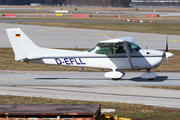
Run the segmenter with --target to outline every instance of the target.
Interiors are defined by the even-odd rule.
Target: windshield
[[[131,43],[130,45],[129,43],[129,48],[131,52],[137,52],[141,49],[137,44],[133,43]]]

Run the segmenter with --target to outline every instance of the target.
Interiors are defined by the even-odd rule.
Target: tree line
[[[57,5],[57,4],[61,6],[61,5],[78,6],[101,6],[105,7],[106,6],[123,7],[128,7],[130,2],[132,1],[130,0],[0,0],[0,5],[30,5],[32,3],[38,3],[48,5]]]
[[[40,3],[44,4],[45,2],[45,0],[0,0],[0,5],[30,5],[30,3]]]
[[[103,7],[107,6],[111,6],[111,1],[113,0],[65,0],[64,4],[66,5],[75,6],[105,6]]]

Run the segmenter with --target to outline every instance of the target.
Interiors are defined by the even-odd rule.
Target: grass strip
[[[29,97],[11,96],[3,95],[1,96],[0,97],[0,104],[71,104],[75,105],[84,104],[100,104],[102,105],[102,109],[115,109],[117,110],[113,113],[112,114],[111,112],[112,116],[118,115],[119,117],[132,118],[137,119],[137,118],[149,120],[176,120],[180,119],[180,109],[169,108],[161,107],[156,107],[148,106],[140,104],[131,104],[123,103],[105,102],[91,101],[73,100],[69,100],[65,99],[65,100],[55,99],[36,97]]]
[[[180,86],[141,86],[139,87],[152,88],[156,88],[163,89],[167,89],[180,90]]]
[[[32,71],[30,70],[37,71],[82,71],[82,68],[80,67],[65,66],[53,65],[38,64],[28,63],[30,64],[26,63],[18,62],[14,60],[14,54],[12,48],[0,48],[0,70],[25,70]],[[173,57],[169,59],[169,67],[167,64],[166,60],[164,60],[160,67],[153,69],[150,71],[161,72],[171,72],[180,71],[180,51],[178,50],[171,50],[168,52],[172,52],[174,55]],[[102,69],[90,68],[84,68],[83,72],[84,71],[101,71],[103,70]],[[75,50],[70,48],[69,48],[65,48],[69,50]],[[106,71],[110,71],[107,69],[102,71]],[[132,71],[130,70],[122,70],[125,71]],[[88,50],[86,49],[82,48],[84,49],[82,50]],[[80,51],[83,49],[79,49]],[[143,71],[145,70],[140,70]]]

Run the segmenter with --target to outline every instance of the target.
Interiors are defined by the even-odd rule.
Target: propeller
[[[168,52],[168,36],[166,36],[166,52]]]
[[[169,62],[168,58],[172,57],[174,55],[172,53],[168,52],[168,35],[166,38],[166,51],[165,56],[166,54],[166,60],[169,67]]]

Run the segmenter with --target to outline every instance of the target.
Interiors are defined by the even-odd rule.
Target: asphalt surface
[[[126,74],[121,80],[115,81],[112,80],[108,78],[105,78],[104,75],[105,72],[83,72],[57,71],[23,71],[1,70],[0,73],[1,76],[0,81],[1,81],[0,85],[49,85],[132,85],[139,86],[143,85],[152,86],[180,86],[180,72],[156,72],[158,76],[153,81],[149,80],[143,79],[140,77],[143,72],[126,72]],[[77,81],[77,83],[75,82],[71,82],[73,81]],[[53,81],[55,82],[50,82]]]
[[[70,28],[54,27],[41,26],[27,25],[14,24],[4,23],[0,23],[0,28],[1,36],[0,40],[1,42],[0,47],[11,47],[9,40],[5,31],[5,29],[9,28],[13,28],[17,27],[21,28],[24,32],[33,42],[39,46],[43,47],[52,48],[76,48],[76,46],[79,48],[93,48],[99,41],[108,39],[104,36],[108,36],[110,39],[124,37],[132,37],[134,38],[134,42],[144,49],[147,47],[149,49],[165,49],[165,42],[167,35],[169,39],[169,49],[180,49],[180,36],[178,35],[169,35],[161,34],[141,33],[131,32],[117,31],[103,30],[83,29]]]
[[[143,85],[149,86],[150,85],[166,85],[170,86],[173,85],[180,86],[180,79],[179,72],[175,73],[174,72],[170,73],[157,73],[158,77],[154,81],[150,81],[143,79],[139,77],[141,73],[128,72],[126,76],[122,80],[116,81],[111,80],[103,77],[104,72],[67,72],[37,71],[6,71],[0,70],[0,95],[30,96],[50,98],[79,100],[100,101],[120,102],[127,103],[136,103],[154,106],[168,107],[173,108],[180,108],[180,90],[173,90],[149,88],[137,87]]]

